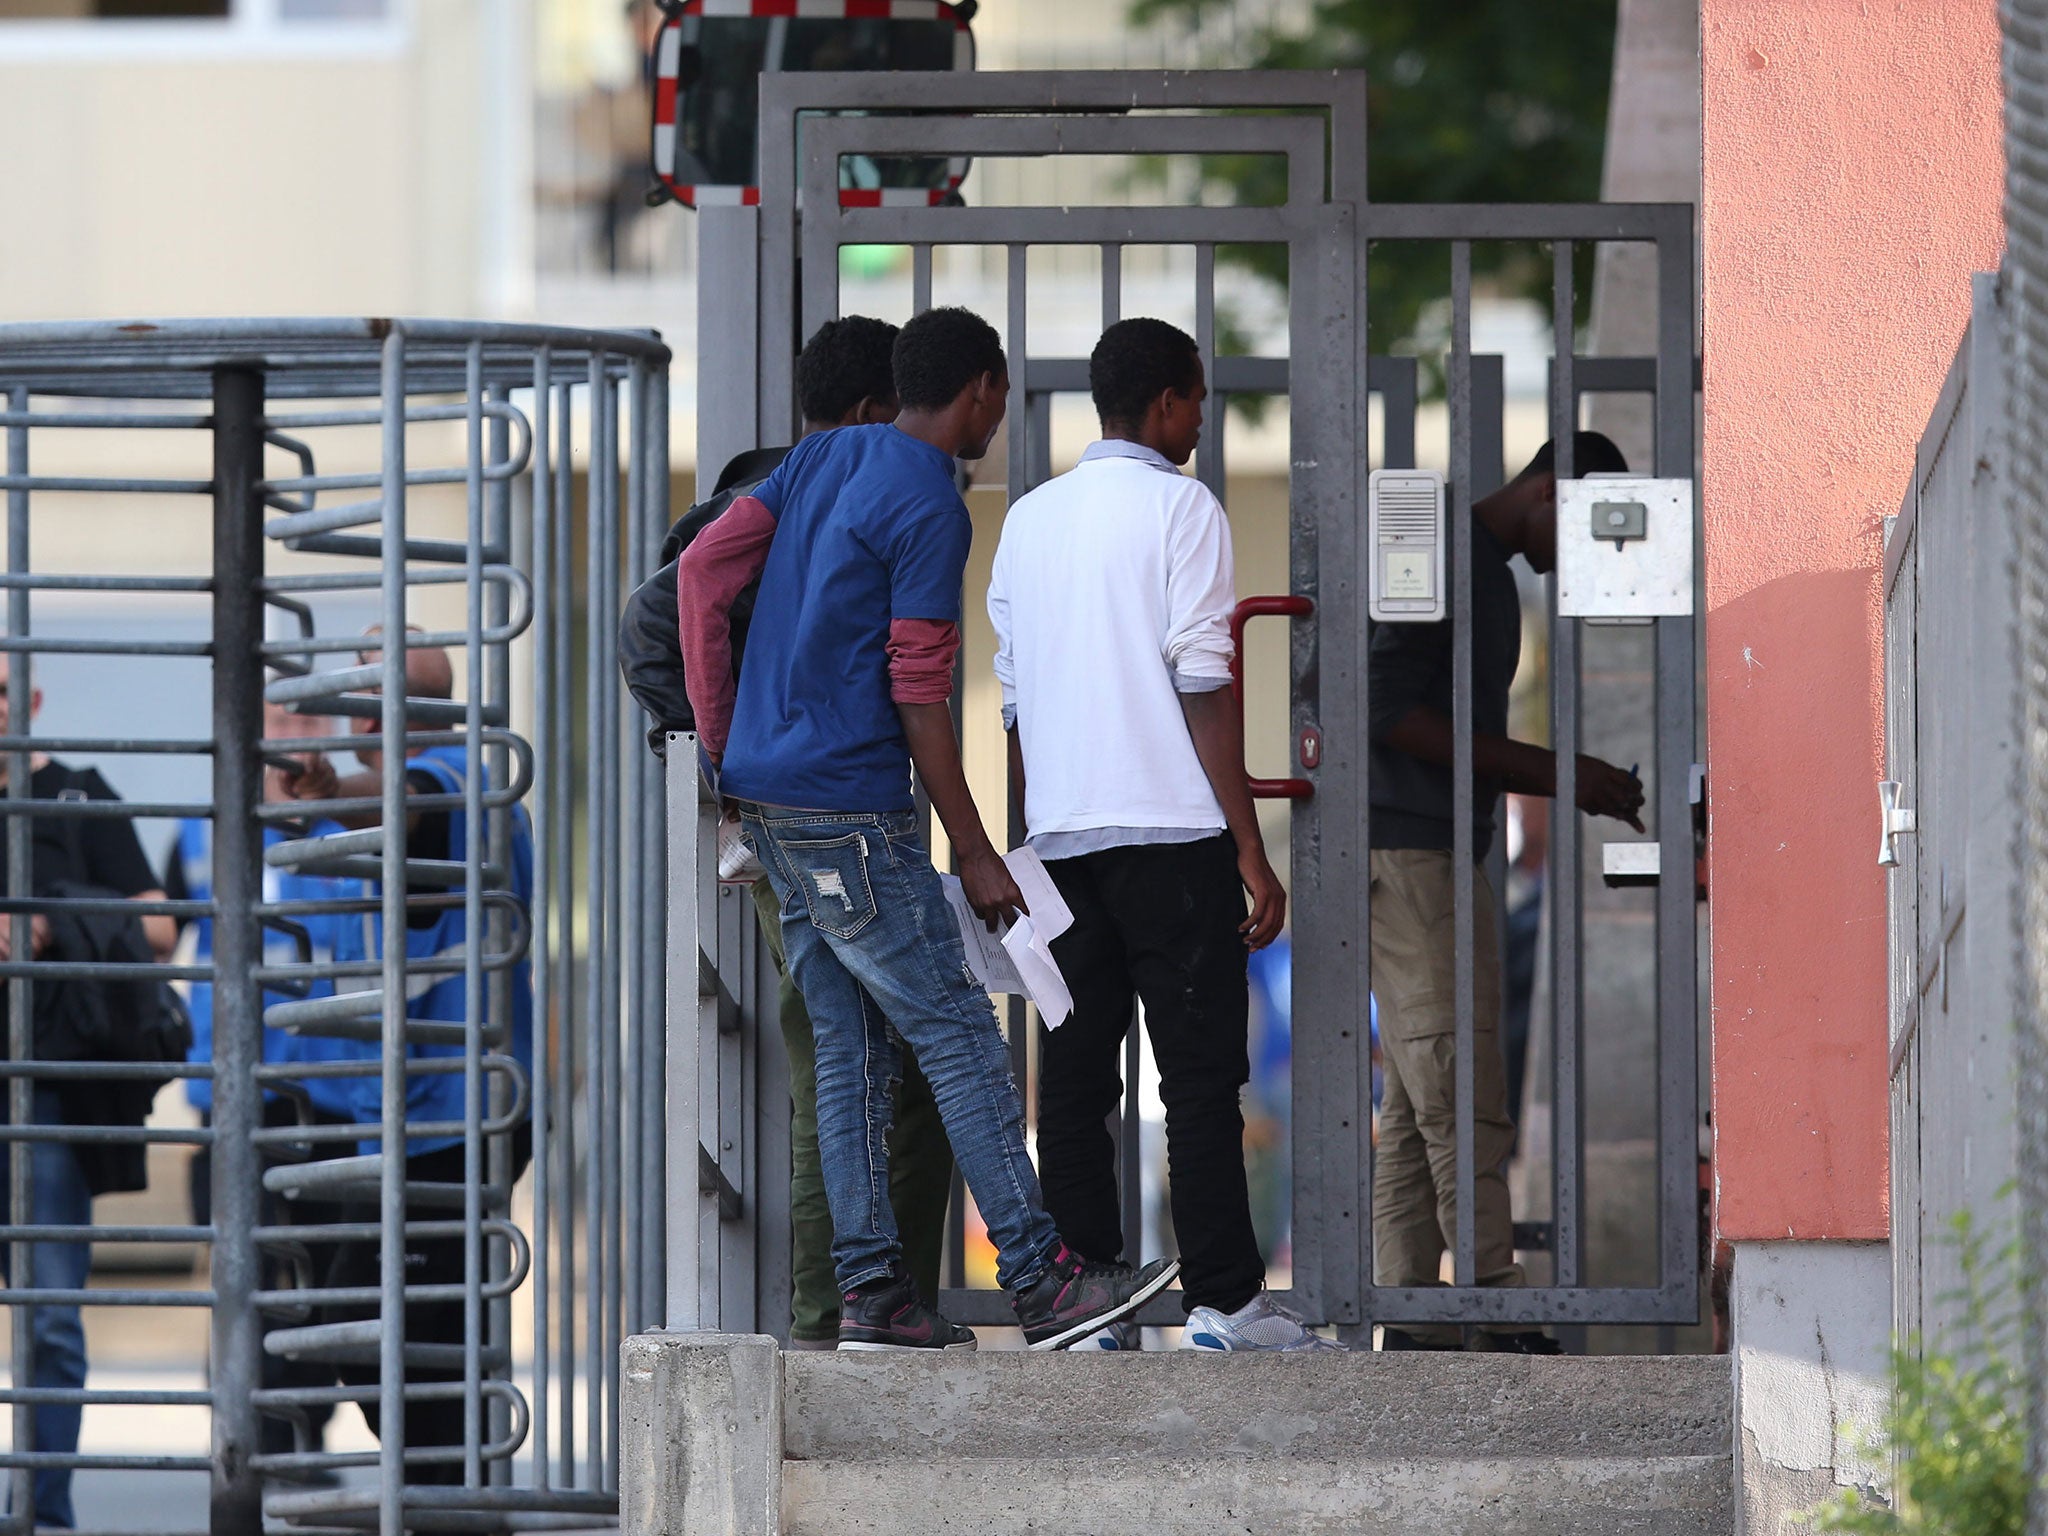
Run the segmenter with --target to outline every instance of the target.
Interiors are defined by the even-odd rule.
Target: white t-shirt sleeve
[[[996,640],[994,669],[1000,688],[1006,726],[1013,722],[1017,696],[1010,607],[1008,595],[1007,566],[1004,549],[1000,544],[993,565],[987,596],[987,607]]]
[[[1234,559],[1229,523],[1220,503],[1204,488],[1196,486],[1197,494],[1180,497],[1170,516],[1167,533],[1167,621],[1162,656],[1178,682],[1227,681],[1234,652],[1230,623],[1235,604]]]

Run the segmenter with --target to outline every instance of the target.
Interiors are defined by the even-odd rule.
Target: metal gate
[[[1693,619],[1656,620],[1657,756],[1647,769],[1662,878],[1655,905],[1657,998],[1660,1280],[1653,1287],[1595,1288],[1582,1280],[1578,839],[1553,840],[1553,1009],[1556,1141],[1552,1221],[1524,1235],[1555,1253],[1555,1284],[1508,1291],[1475,1287],[1469,1213],[1455,1241],[1456,1284],[1402,1291],[1372,1283],[1366,750],[1365,495],[1368,468],[1413,463],[1417,390],[1414,358],[1366,358],[1364,294],[1372,241],[1429,241],[1448,247],[1451,529],[1468,529],[1470,503],[1501,480],[1499,362],[1472,355],[1471,242],[1538,241],[1554,247],[1550,425],[1566,446],[1582,395],[1599,388],[1649,391],[1656,398],[1656,474],[1690,479],[1694,464],[1692,214],[1688,206],[1391,206],[1366,199],[1364,77],[1355,73],[1068,73],[963,75],[785,75],[762,80],[760,206],[700,213],[701,374],[737,385],[702,393],[699,474],[709,478],[733,452],[793,438],[795,342],[838,313],[841,247],[909,246],[914,312],[931,304],[934,246],[1000,246],[1007,270],[1006,338],[1012,385],[1006,489],[1012,498],[1050,475],[1052,397],[1086,392],[1086,359],[1034,356],[1026,345],[1032,248],[1059,244],[1100,250],[1104,324],[1123,313],[1122,254],[1136,244],[1193,246],[1196,332],[1216,406],[1197,472],[1221,496],[1228,397],[1236,392],[1287,393],[1290,404],[1290,647],[1294,928],[1293,1306],[1325,1323],[1475,1321],[1664,1323],[1697,1321]],[[773,991],[745,904],[716,880],[712,817],[688,751],[670,752],[670,1181],[697,1180],[699,1220],[671,1222],[668,1326],[782,1332],[788,1318],[787,1098],[780,1044],[757,1005]],[[843,206],[837,172],[842,155],[998,156],[1208,153],[1284,155],[1288,193],[1276,206],[1028,207]],[[1598,240],[1654,243],[1659,257],[1659,350],[1656,359],[1579,359],[1573,349],[1573,247]],[[1225,244],[1284,245],[1289,259],[1287,358],[1217,355],[1216,248]],[[1569,804],[1578,734],[1578,623],[1552,608],[1550,631],[1560,798]],[[1458,890],[1460,1057],[1472,1058],[1471,883]],[[945,1311],[972,1325],[1012,1321],[1000,1293],[959,1289],[957,1264]],[[1458,1082],[1461,1211],[1472,1211],[1472,1083]],[[1008,1031],[1020,1082],[1025,1082],[1030,1028],[1015,1005]],[[1458,655],[1470,658],[1469,592],[1454,598]],[[1136,1159],[1124,1158],[1126,1224],[1135,1220]],[[1457,717],[1458,760],[1470,763],[1469,703]],[[1177,1298],[1160,1298],[1143,1317],[1177,1323]],[[1384,426],[1370,443],[1368,393],[1380,395]]]
[[[1998,1246],[2011,1238],[2016,1214],[2018,1040],[2009,1001],[2016,993],[2020,861],[2011,823],[2019,785],[2018,655],[2011,571],[2016,549],[2006,498],[2007,457],[2004,433],[2005,304],[1997,277],[1977,276],[1969,326],[1916,453],[1913,478],[1898,516],[1888,521],[1884,569],[1886,774],[1879,791],[1880,862],[1889,866],[1890,1048],[1894,1307],[1899,1337],[1938,1340],[1955,1315],[1963,1279],[1953,1223],[1964,1215]]]
[[[603,1525],[617,1509],[618,1341],[658,1318],[662,1252],[660,956],[654,933],[663,839],[651,768],[622,709],[612,642],[623,575],[646,566],[667,519],[667,351],[654,335],[420,321],[349,320],[0,327],[7,525],[8,817],[176,815],[210,830],[211,894],[133,909],[211,923],[212,953],[175,966],[80,966],[28,958],[32,922],[108,906],[33,890],[25,837],[11,838],[5,908],[11,919],[8,1143],[195,1143],[212,1149],[211,1223],[100,1228],[37,1216],[25,1158],[14,1158],[5,1239],[14,1277],[49,1240],[209,1244],[208,1286],[0,1291],[12,1311],[12,1525],[26,1530],[35,1469],[208,1474],[214,1536],[269,1529],[481,1530]],[[82,978],[141,975],[211,985],[212,1057],[177,1067],[33,1059],[32,993]],[[181,1392],[36,1388],[31,1310],[78,1304],[210,1308],[209,1379]],[[103,679],[91,731],[55,738],[30,729],[31,657],[173,658],[188,670],[162,683],[189,710],[183,735],[145,737],[122,727],[144,703]],[[34,1085],[151,1076],[211,1081],[210,1129],[53,1125],[33,1108]],[[37,1407],[177,1406],[209,1415],[210,1455],[72,1455],[35,1444]],[[104,753],[126,773],[197,780],[184,800],[115,805],[27,798],[29,753]],[[339,749],[330,720],[381,757],[374,789],[281,801],[265,783],[292,755]],[[380,1412],[384,1434],[374,1450],[326,1453],[309,1438],[314,1419],[347,1402]],[[106,530],[75,571],[30,546],[42,512]],[[85,593],[119,605],[88,638],[45,627],[48,601]],[[137,604],[177,599],[176,639],[138,638]],[[408,658],[446,652],[448,681],[408,681]],[[121,547],[135,512],[183,532]],[[265,1420],[292,1427],[290,1450],[262,1447]],[[405,1433],[438,1411],[441,1434]]]

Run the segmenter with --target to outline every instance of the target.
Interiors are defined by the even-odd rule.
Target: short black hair
[[[1620,448],[1607,435],[1594,431],[1580,430],[1573,434],[1573,475],[1580,477],[1596,473],[1628,474],[1630,467]],[[1554,472],[1556,459],[1556,439],[1545,441],[1516,479]]]
[[[827,321],[811,338],[797,358],[795,377],[798,400],[805,422],[836,426],[867,397],[883,402],[895,399],[891,354],[899,328],[879,319],[855,315]]]
[[[1089,364],[1089,387],[1100,422],[1132,427],[1142,419],[1151,402],[1168,390],[1191,395],[1201,372],[1200,353],[1196,341],[1179,328],[1156,318],[1123,319],[1107,328],[1092,351]]]
[[[948,306],[928,310],[912,318],[896,336],[893,351],[893,376],[898,400],[905,409],[942,409],[984,374],[1006,377],[1007,367],[1000,337],[987,321],[965,308]]]

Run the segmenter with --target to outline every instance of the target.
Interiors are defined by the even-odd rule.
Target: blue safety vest
[[[460,1023],[466,1021],[466,980],[460,968],[446,974],[409,974],[407,1017]],[[460,904],[438,910],[431,926],[407,926],[407,960],[463,960],[469,943],[467,916]],[[462,1121],[465,1080],[460,1072],[409,1076],[407,1090],[408,1121]],[[509,864],[510,890],[530,919],[533,894],[533,851],[530,821],[522,807],[514,806],[510,817],[511,849],[490,851]],[[508,1053],[531,1070],[533,995],[529,962],[521,959],[511,973],[511,1037]],[[382,913],[370,912],[345,919],[334,941],[337,960],[382,958]],[[432,748],[408,759],[407,771],[423,770],[437,781],[435,793],[461,794],[465,787],[465,751],[459,746]],[[353,1083],[354,1117],[363,1123],[381,1119],[381,1082],[373,1077]],[[459,810],[448,814],[450,860],[459,863],[466,858],[469,841],[468,818]],[[410,1137],[407,1154],[416,1155],[460,1143],[460,1136]],[[463,1046],[414,1044],[408,1054],[415,1059],[463,1055]],[[356,882],[364,895],[381,896],[380,881]],[[488,1019],[493,973],[485,972],[484,1005]],[[368,1055],[378,1055],[375,1043],[361,1042]],[[365,1142],[364,1151],[377,1151],[376,1142]]]
[[[188,899],[209,901],[213,895],[211,821],[194,817],[181,822],[174,855],[181,864]],[[264,902],[331,899],[349,894],[349,883],[274,868],[266,864],[262,873]],[[263,1060],[269,1062],[320,1060],[356,1054],[336,1047],[352,1043],[298,1037],[280,1029],[263,1029]],[[187,1000],[194,1039],[187,1059],[197,1064],[212,1061],[213,983],[190,982]],[[334,915],[313,915],[294,918],[309,934],[312,962],[323,963],[333,958],[336,930],[342,919]],[[278,928],[265,926],[264,962],[273,966],[303,962],[295,938]],[[335,1082],[314,1080],[308,1087],[315,1102],[337,1114],[350,1112],[353,1102]],[[204,917],[193,921],[194,960],[202,964],[213,956],[213,921]],[[187,1099],[202,1112],[210,1112],[214,1098],[211,1080],[186,1079]],[[266,850],[294,835],[274,824],[263,826],[263,844]],[[311,982],[303,996],[320,998],[335,991],[331,980]],[[336,822],[324,821],[313,824],[309,835],[319,836],[343,830]],[[264,1006],[285,1001],[295,994],[265,990]]]

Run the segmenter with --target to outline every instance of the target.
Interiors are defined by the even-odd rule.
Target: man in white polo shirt
[[[1072,1248],[1105,1259],[1122,1253],[1123,1231],[1107,1120],[1119,1099],[1122,1044],[1137,999],[1143,1000],[1166,1108],[1173,1222],[1181,1253],[1186,1347],[1223,1351],[1337,1349],[1271,1304],[1248,1206],[1239,1093],[1248,1078],[1246,954],[1271,942],[1284,924],[1286,896],[1264,850],[1245,775],[1240,726],[1228,688],[1234,583],[1231,535],[1223,508],[1204,486],[1179,472],[1199,443],[1206,387],[1196,342],[1162,320],[1130,319],[1108,328],[1090,358],[1090,386],[1104,434],[1074,469],[1024,496],[1008,511],[988,594],[1013,774],[1022,785],[1028,835],[1075,917],[1052,949],[1075,1000],[1072,1016],[1042,1041],[1037,1152],[1046,1207]],[[1097,1348],[1136,1348],[1136,1327],[1118,1323],[1092,1337]]]

